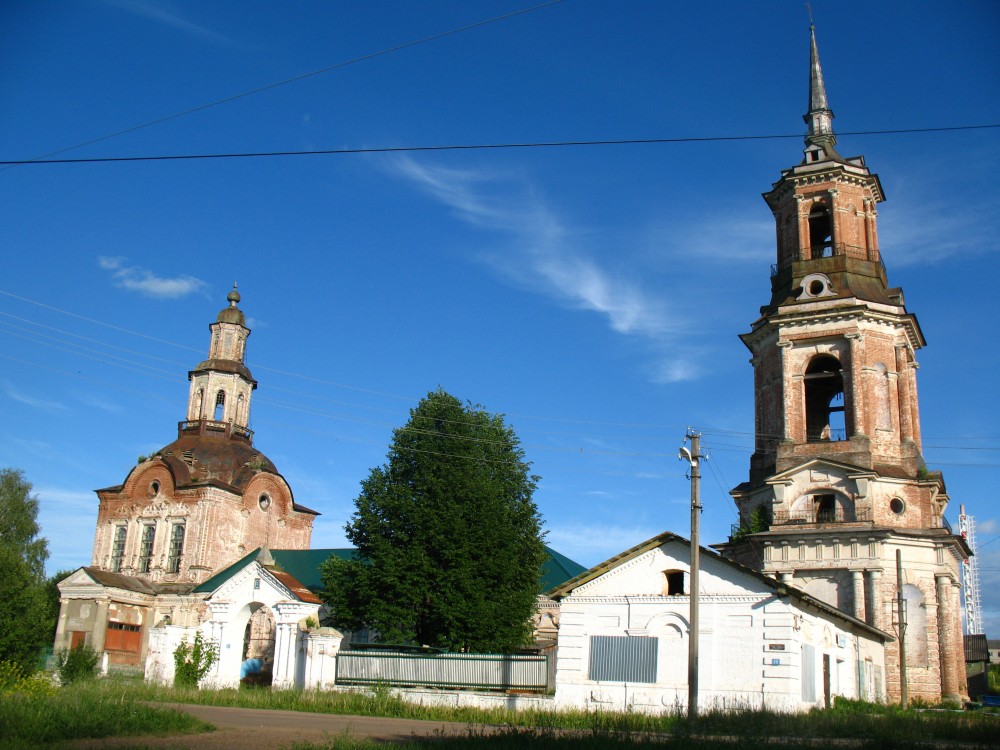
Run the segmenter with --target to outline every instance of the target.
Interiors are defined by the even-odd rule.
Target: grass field
[[[150,685],[142,682],[109,678],[72,685],[47,694],[5,694],[0,701],[0,734],[6,748],[25,748],[89,737],[136,736],[136,747],[142,747],[141,735],[204,732],[210,727],[192,717],[149,704],[168,702],[460,722],[503,728],[499,733],[487,734],[472,729],[469,736],[410,741],[406,748],[456,750],[475,747],[489,750],[578,748],[582,750],[648,748],[740,749],[772,745],[824,747],[834,738],[855,740],[851,747],[876,748],[904,748],[910,750],[933,743],[962,743],[970,746],[995,747],[1000,736],[1000,715],[988,712],[908,710],[840,700],[836,708],[789,715],[755,709],[705,712],[693,724],[681,715],[649,716],[640,713],[511,711],[421,707],[404,702],[385,688],[347,693],[304,691],[236,690],[181,690]],[[373,750],[384,745],[339,736],[322,745],[296,745],[294,750]]]

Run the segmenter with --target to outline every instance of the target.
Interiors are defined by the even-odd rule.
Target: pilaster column
[[[864,574],[864,570],[852,570],[854,606],[854,616],[858,619],[866,622],[865,589]]]
[[[865,197],[863,201],[864,222],[865,236],[865,247],[866,259],[870,261],[876,261],[874,250],[873,233],[873,221],[872,210],[873,202],[870,197]]]
[[[850,382],[844,382],[845,407],[850,409],[851,423],[846,426],[848,431],[847,438],[867,433],[864,422],[864,386],[862,370],[864,355],[864,343],[860,333],[855,332],[846,334],[849,345],[849,368]]]
[[[955,656],[957,645],[952,642],[954,630],[952,626],[952,620],[955,616],[952,606],[951,595],[952,582],[948,575],[935,575],[936,584],[938,639],[942,699],[958,699],[959,695],[958,675],[956,673],[956,661]]]
[[[94,651],[100,653],[104,650],[107,626],[108,622],[109,600],[103,599],[97,602],[91,645]]]
[[[804,197],[800,194],[796,194],[794,197],[796,208],[797,224],[798,256],[797,260],[804,260],[808,259],[810,254],[809,241],[808,209],[805,206]]]
[[[871,610],[867,622],[873,626],[881,630],[885,630],[883,619],[883,610],[884,606],[881,588],[881,583],[882,571],[879,569],[868,570],[868,580],[871,604]]]
[[[919,366],[916,361],[909,361],[907,368],[907,380],[909,395],[909,402],[908,406],[910,411],[912,428],[912,436],[918,451],[922,452],[921,443],[922,444],[919,417],[917,387],[916,382],[916,372]]]
[[[840,234],[839,229],[839,219],[837,215],[837,206],[839,193],[839,189],[835,188],[828,189],[829,199],[829,208],[831,240],[831,255],[837,255],[837,246]],[[847,254],[845,246],[843,254]]]
[[[54,644],[56,650],[69,648],[70,644],[66,634],[66,626],[68,618],[68,611],[67,600],[61,597],[59,613],[57,621],[57,627]]]
[[[790,342],[778,340],[777,345],[781,362],[781,376],[783,381],[782,394],[782,423],[783,441],[790,441],[794,440],[792,433],[791,420],[788,416],[798,411],[792,409],[793,391],[797,396],[801,396],[802,382],[801,378],[794,381],[789,372],[787,359],[791,346]],[[804,426],[802,439],[804,443]],[[759,393],[756,400],[760,399]]]
[[[272,688],[294,688],[299,675],[299,621],[309,616],[317,616],[320,605],[299,602],[282,602],[274,605],[276,628],[276,633]]]
[[[896,378],[900,436],[901,441],[913,440],[913,422],[910,404],[911,400],[909,390],[910,381],[907,352],[907,348],[903,343],[895,348],[897,378]]]

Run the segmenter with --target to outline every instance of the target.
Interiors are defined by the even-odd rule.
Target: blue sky
[[[338,547],[361,480],[384,459],[391,433],[421,396],[438,387],[507,416],[541,479],[536,497],[553,547],[589,566],[666,529],[688,534],[688,484],[676,450],[689,424],[700,429],[711,459],[705,468],[703,540],[723,541],[737,515],[727,490],[745,479],[752,446],[752,372],[740,340],[769,296],[768,265],[774,261],[774,224],[760,194],[802,155],[797,139],[17,167],[1,169],[0,229],[6,261],[0,283],[0,465],[23,468],[41,500],[43,532],[51,541],[50,571],[90,563],[97,488],[121,483],[138,456],[172,442],[187,401],[187,373],[208,351],[208,326],[237,280],[252,330],[247,361],[259,383],[251,410],[257,443],[289,481],[299,502],[321,511],[312,545]],[[133,156],[563,141],[802,134],[807,89],[808,20],[801,2],[680,3],[567,0],[544,8],[365,60],[63,153],[63,157]],[[824,72],[842,154],[864,154],[889,195],[879,214],[880,240],[891,283],[903,287],[929,343],[918,355],[925,456],[931,468],[944,469],[955,524],[961,502],[977,519],[988,633],[1000,635],[1000,515],[995,502],[1000,470],[996,281],[1000,224],[992,190],[1000,160],[1000,130],[855,136],[848,132],[1000,123],[1000,6],[993,2],[830,2],[813,2]],[[212,2],[8,0],[0,9],[0,160],[34,158],[257,88],[528,7],[531,2]]]

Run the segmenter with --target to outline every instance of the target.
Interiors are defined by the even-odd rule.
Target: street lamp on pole
[[[700,560],[700,543],[699,538],[701,505],[700,496],[700,461],[702,457],[700,453],[700,435],[689,429],[685,437],[685,442],[690,440],[692,448],[680,447],[678,456],[679,460],[686,461],[690,464],[691,500],[691,522],[690,593],[688,673],[688,716],[691,720],[697,717],[698,703],[699,576]]]

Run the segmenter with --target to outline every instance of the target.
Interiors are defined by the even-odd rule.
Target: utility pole
[[[699,538],[701,505],[700,496],[700,461],[702,457],[700,453],[700,434],[694,433],[689,427],[684,442],[691,441],[691,449],[682,446],[679,451],[678,459],[687,461],[690,465],[691,527],[690,543],[691,547],[690,568],[690,606],[689,619],[690,627],[688,665],[688,719],[692,720],[697,717],[698,705],[699,588],[700,544]]]
[[[896,554],[897,582],[897,607],[898,611],[897,620],[897,631],[899,646],[900,699],[902,708],[906,709],[908,705],[908,692],[906,662],[905,632],[907,625],[906,603],[903,592],[903,580],[901,550],[897,549]]]

